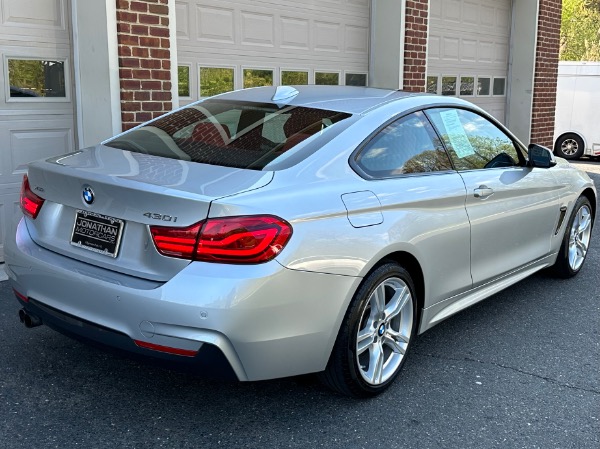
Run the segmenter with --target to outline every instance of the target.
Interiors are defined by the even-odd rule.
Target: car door
[[[461,293],[471,288],[469,237],[470,227],[465,208],[465,187],[460,175],[453,169],[448,156],[431,125],[422,112],[416,112],[400,118],[384,127],[363,146],[351,161],[353,168],[369,181],[369,191],[374,193],[380,203],[383,214],[381,238],[389,241],[388,250],[402,251],[408,249],[420,262],[426,284],[427,306],[453,295]]]
[[[455,167],[464,181],[467,193],[466,208],[471,225],[471,273],[475,287],[550,254],[551,240],[557,224],[560,211],[558,187],[550,169],[526,167],[524,154],[519,144],[492,121],[480,114],[470,110],[453,108],[428,109],[427,115],[434,124],[444,143]]]

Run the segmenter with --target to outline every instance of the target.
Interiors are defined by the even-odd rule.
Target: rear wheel
[[[391,384],[402,368],[416,329],[416,299],[412,279],[406,270],[394,262],[388,262],[378,267],[366,277],[352,300],[341,328],[325,372],[321,374],[322,381],[331,388],[345,395],[362,397],[375,395],[381,393]]]
[[[569,133],[561,136],[557,139],[555,147],[555,154],[560,157],[567,159],[577,159],[583,155],[585,147],[583,140],[579,135],[573,133]]]
[[[586,258],[590,242],[593,223],[593,217],[591,205],[589,201],[586,197],[580,196],[577,201],[567,224],[560,250],[555,265],[552,267],[555,274],[561,277],[566,278],[575,276],[581,269]]]

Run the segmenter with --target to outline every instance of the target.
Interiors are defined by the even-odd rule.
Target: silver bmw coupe
[[[384,391],[398,376],[416,336],[457,312],[549,266],[560,277],[576,276],[584,264],[596,211],[596,189],[588,176],[537,144],[526,147],[495,119],[477,107],[461,99],[370,88],[315,86],[282,86],[237,91],[202,100],[123,133],[95,147],[30,164],[22,185],[21,204],[24,215],[5,250],[7,271],[20,306],[19,317],[28,328],[44,324],[73,337],[172,362],[185,362],[210,375],[248,381],[315,373],[332,389],[351,396],[370,396]]]

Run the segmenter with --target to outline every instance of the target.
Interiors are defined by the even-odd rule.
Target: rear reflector
[[[246,263],[250,264],[267,262],[273,259],[286,245],[292,234],[292,228],[290,224],[278,217],[266,215],[214,218],[202,221],[186,228],[178,228],[151,226],[150,230],[157,250],[163,255],[193,260],[212,262],[231,263]]]
[[[24,175],[23,179],[21,192],[20,199],[20,205],[22,210],[24,214],[34,219],[36,218],[45,200],[31,191],[27,175]]]
[[[138,340],[134,340],[134,343],[139,347],[156,351],[176,355],[189,357],[193,357],[197,355],[198,351],[192,350],[188,350],[159,345]]]
[[[20,293],[15,289],[13,287],[13,291],[16,297],[20,300],[24,302],[29,302],[29,298],[26,296]]]

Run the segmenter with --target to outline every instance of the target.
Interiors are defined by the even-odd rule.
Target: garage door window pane
[[[8,61],[10,93],[10,98],[59,97],[66,98],[64,61],[36,60],[10,59]]]
[[[445,76],[443,77],[442,78],[442,95],[446,95],[451,96],[456,95],[457,87],[457,77],[453,76]]]
[[[448,170],[452,169],[449,159],[431,126],[421,112],[417,112],[408,116],[401,118],[385,128],[369,142],[365,148],[361,151],[356,160],[357,164],[367,175],[378,178],[384,178],[399,175]]]
[[[349,86],[366,86],[367,82],[367,74],[346,73],[345,78],[345,84]]]
[[[266,86],[273,86],[273,70],[255,69],[243,69],[243,76],[244,80],[243,85],[244,88],[248,88]]]
[[[438,90],[438,77],[436,76],[428,76],[427,79],[427,91],[428,93],[437,94]]]
[[[460,81],[461,79],[460,88],[460,95],[463,96],[472,96],[474,93],[474,82],[475,78],[473,77],[467,77],[461,76]]]
[[[308,85],[308,71],[281,71],[281,85]]]
[[[505,86],[506,82],[505,78],[494,78],[493,85],[493,95],[498,96],[506,95],[505,94]]]
[[[490,95],[490,87],[491,81],[489,77],[478,77],[477,94],[477,95],[482,96],[486,96]]]
[[[321,72],[315,72],[315,84],[320,85],[339,85],[339,73]]]
[[[178,93],[180,97],[190,97],[189,82],[189,78],[190,66],[178,66]]]
[[[473,112],[461,109],[434,109],[426,111],[445,143],[456,169],[461,170],[468,170],[510,167],[518,165],[520,160],[515,145],[507,135],[494,124],[485,118]]]
[[[229,68],[200,67],[200,97],[207,97],[234,90],[234,68]]]

